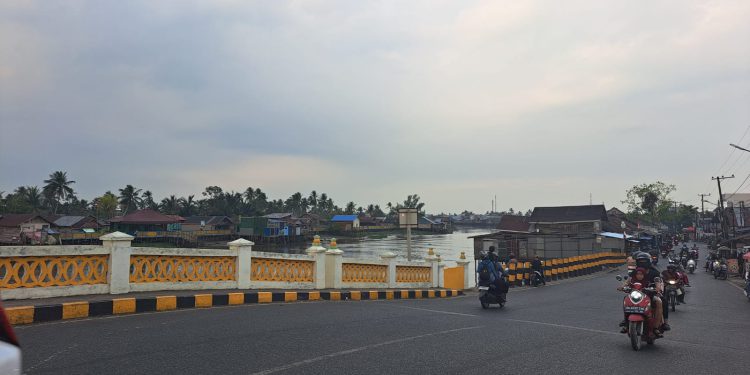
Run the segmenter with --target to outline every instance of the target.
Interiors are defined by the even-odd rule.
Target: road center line
[[[482,328],[484,326],[473,326],[471,327],[467,327],[442,331],[425,334],[421,335],[406,337],[400,339],[392,340],[370,345],[350,349],[320,356],[292,363],[286,365],[265,370],[253,373],[250,375],[261,375],[270,374],[283,371],[336,357],[343,356],[360,352],[384,346],[406,342],[428,337],[429,337]]]
[[[462,313],[452,312],[448,311],[436,310],[421,308],[412,307],[406,306],[396,306],[398,307],[408,309],[423,311],[438,313],[445,314],[462,316],[473,317],[480,317],[477,315],[468,314]]]

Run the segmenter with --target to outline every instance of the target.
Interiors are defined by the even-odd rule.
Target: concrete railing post
[[[439,258],[435,254],[433,248],[428,248],[428,254],[425,258],[425,260],[431,263],[432,273],[432,287],[439,287]]]
[[[383,260],[388,262],[388,288],[396,288],[396,254],[392,252],[388,251],[380,255]]]
[[[235,270],[236,274],[237,286],[238,289],[251,289],[252,257],[252,247],[255,243],[242,238],[238,239],[227,243],[231,251],[235,253],[236,259]]]
[[[471,282],[471,278],[473,270],[469,266],[471,262],[466,259],[465,252],[461,252],[460,258],[456,262],[458,266],[463,267],[464,273],[463,289],[469,289]]]
[[[315,289],[326,289],[326,248],[321,245],[320,236],[316,235],[315,234],[312,246],[306,249],[307,254],[311,255],[314,259],[315,265],[315,274],[314,279],[315,285]]]
[[[342,285],[342,275],[343,251],[337,248],[336,240],[334,237],[330,243],[329,249],[325,253],[326,260],[325,271],[325,288],[341,289]]]
[[[113,232],[100,237],[99,238],[102,242],[103,247],[109,251],[108,271],[108,279],[110,294],[121,294],[130,292],[129,278],[130,272],[130,257],[132,253],[131,243],[134,237],[121,232]]]

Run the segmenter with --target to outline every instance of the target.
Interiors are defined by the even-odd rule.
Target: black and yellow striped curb
[[[11,324],[18,325],[82,318],[128,314],[221,306],[283,302],[327,300],[333,301],[350,300],[387,300],[455,297],[464,294],[461,290],[432,289],[428,290],[393,290],[381,291],[363,290],[341,291],[304,291],[264,292],[260,291],[228,293],[212,293],[181,296],[160,296],[136,298],[117,298],[93,301],[82,301],[45,305],[9,307],[5,310]]]
[[[625,264],[626,258],[620,255],[606,255],[588,259],[584,256],[556,259],[552,259],[545,261],[544,270],[545,281],[549,282],[589,275],[606,269],[615,268]],[[508,263],[508,281],[511,287],[529,286],[529,282],[532,271],[530,262]]]

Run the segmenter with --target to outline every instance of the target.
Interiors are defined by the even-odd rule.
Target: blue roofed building
[[[357,215],[335,215],[331,220],[331,224],[334,230],[338,230],[349,231],[357,229],[360,227],[360,223],[359,219]]]

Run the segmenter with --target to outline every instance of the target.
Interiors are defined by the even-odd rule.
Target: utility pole
[[[700,218],[699,223],[701,226],[704,232],[705,232],[705,227],[703,227],[703,219],[705,215],[704,203],[704,199],[706,196],[710,196],[710,193],[706,193],[704,194],[698,194],[701,198],[701,210],[699,218]],[[697,238],[697,232],[696,234],[696,240]]]
[[[725,179],[735,178],[734,174],[728,177],[722,176],[712,177],[712,179],[717,181],[719,195],[720,211],[720,220],[722,229],[722,233],[725,239],[728,237],[728,229],[726,223],[725,213],[724,208],[724,204],[721,187],[721,181]]]

